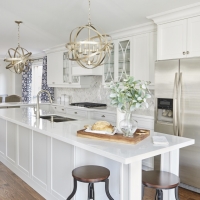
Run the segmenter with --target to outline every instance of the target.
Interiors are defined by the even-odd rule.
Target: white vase
[[[124,112],[117,108],[117,115],[116,126],[118,131],[116,132],[121,133],[123,132],[121,130],[119,124],[125,117],[125,112]]]

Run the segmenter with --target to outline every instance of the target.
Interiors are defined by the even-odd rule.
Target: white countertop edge
[[[176,144],[176,146],[169,146],[169,148],[161,149],[157,150],[153,152],[144,154],[142,160],[148,158],[163,154],[163,153],[167,153],[167,152],[175,150],[186,147],[187,146],[193,145],[195,142],[195,140],[194,139],[190,139],[190,140],[185,142],[181,144],[178,144],[178,149]],[[127,158],[124,164],[129,164],[135,161],[141,160],[140,156],[136,156],[133,158]],[[170,151],[169,149],[170,147]]]

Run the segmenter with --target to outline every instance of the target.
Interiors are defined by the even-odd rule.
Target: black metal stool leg
[[[110,194],[109,189],[109,179],[106,179],[105,182],[105,188],[106,194],[109,200],[114,200]]]
[[[178,185],[175,189],[175,196],[176,200],[179,200],[178,187],[179,187]]]
[[[74,195],[75,195],[77,188],[77,181],[78,180],[74,179],[74,187],[72,192],[68,198],[65,200],[71,200]]]
[[[89,183],[88,186],[88,200],[95,200],[94,189],[94,184],[93,183]]]
[[[163,191],[159,189],[158,188],[157,193],[158,200],[163,200]]]

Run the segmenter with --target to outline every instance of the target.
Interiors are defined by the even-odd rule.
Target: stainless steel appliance
[[[94,108],[97,109],[95,108],[102,109],[103,109],[107,107],[107,104],[96,103],[86,102],[79,102],[77,103],[73,103],[69,104],[72,106],[76,106],[90,108]]]
[[[154,131],[181,136],[195,139],[195,145],[185,148],[181,149],[180,154],[180,176],[181,182],[194,187],[200,188],[200,123],[200,58],[192,58],[188,59],[183,59],[160,61],[156,61],[155,72],[155,120]]]

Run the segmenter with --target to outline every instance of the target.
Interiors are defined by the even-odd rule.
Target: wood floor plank
[[[179,199],[182,200],[200,200],[200,194],[195,192],[190,191],[183,188],[179,187]],[[155,190],[150,188],[145,188],[143,200],[154,200],[155,198]]]
[[[0,162],[0,199],[3,200],[46,200],[34,190],[22,180],[15,174],[4,165]]]

